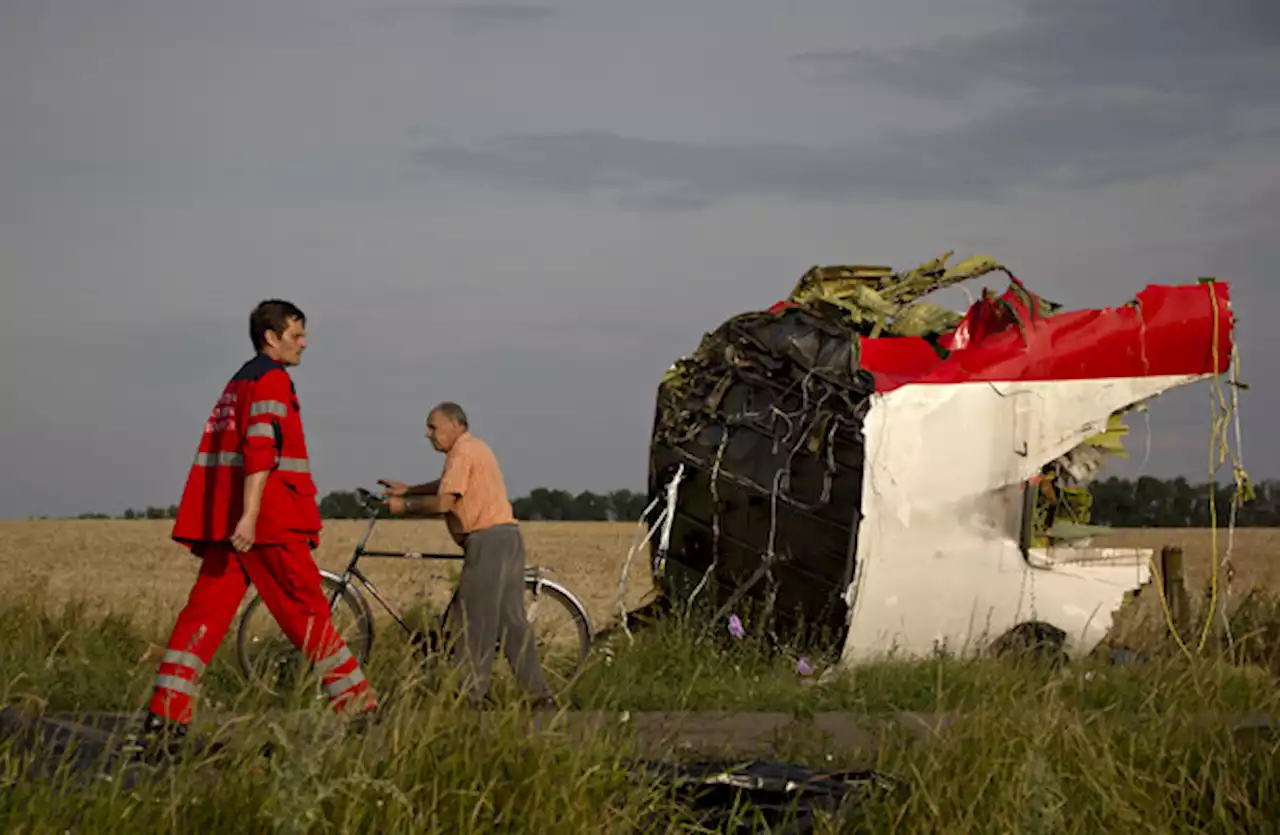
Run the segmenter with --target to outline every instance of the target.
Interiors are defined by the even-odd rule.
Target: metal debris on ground
[[[717,832],[758,831],[763,822],[774,833],[806,833],[812,831],[820,815],[846,820],[857,813],[857,803],[864,801],[875,793],[895,790],[899,785],[892,778],[874,771],[821,772],[797,764],[768,760],[674,763],[643,761],[632,768],[633,772],[657,778],[662,785],[673,790],[679,801],[688,808],[698,825]]]
[[[866,799],[872,791],[895,788],[893,779],[872,771],[821,772],[799,765],[766,760],[677,763],[641,759],[627,765],[636,776],[653,778],[662,787],[672,790],[675,798],[701,825],[728,832],[735,821],[747,829],[757,815],[778,832],[809,832],[818,814],[840,815],[852,811],[848,804]],[[77,791],[99,781],[120,779],[122,789],[137,789],[164,773],[164,766],[187,756],[199,757],[230,744],[230,740],[211,744],[199,734],[193,734],[188,751],[175,753],[175,759],[143,765],[130,763],[125,737],[140,726],[139,714],[115,713],[27,715],[14,706],[0,710],[0,749],[24,764],[20,772],[25,780],[49,781],[64,791]],[[217,769],[214,761],[205,766]]]
[[[141,729],[141,717],[136,713],[58,713],[46,715],[28,715],[14,705],[0,710],[0,747],[18,762],[24,763],[26,778],[49,781],[59,784],[66,790],[75,790],[95,781],[121,779],[123,788],[131,788],[139,784],[145,776],[164,766],[169,757],[154,758],[148,762],[137,759],[128,743],[130,735]],[[205,756],[220,751],[226,744],[222,741],[211,741],[197,736],[183,742],[184,753],[175,751],[176,756],[186,755]]]

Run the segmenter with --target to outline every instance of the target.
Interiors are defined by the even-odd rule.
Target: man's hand
[[[244,553],[252,548],[255,540],[257,515],[246,513],[241,518],[233,532],[231,542],[237,552]]]
[[[408,484],[388,479],[379,479],[377,483],[384,485],[385,489],[382,491],[384,497],[401,497],[405,496],[409,488]]]
[[[404,515],[406,508],[406,500],[398,496],[391,496],[386,499],[386,505],[389,512],[393,515]]]
[[[256,537],[256,525],[261,505],[261,500],[270,471],[262,470],[246,476],[243,490],[244,502],[242,515],[232,535],[231,541],[234,548],[243,553],[253,547]]]

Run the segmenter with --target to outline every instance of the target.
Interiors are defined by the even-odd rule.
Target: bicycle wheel
[[[591,648],[592,626],[586,609],[568,589],[549,579],[525,576],[525,602],[528,619],[534,631],[541,665],[549,686],[557,694],[562,693],[573,683]]]
[[[284,633],[255,589],[240,618],[237,633],[237,655],[241,670],[254,688],[276,695],[293,689],[310,666],[294,644]],[[367,602],[353,585],[348,584],[330,611],[334,626],[362,667],[366,663],[371,651],[374,625],[373,614]],[[332,601],[341,587],[340,577],[326,571],[321,571],[322,588],[327,600]]]
[[[566,691],[575,679],[590,650],[593,628],[587,610],[567,588],[551,580],[526,575],[524,579],[526,616],[533,631],[541,668],[551,690],[558,696]],[[452,609],[457,600],[456,595],[447,606],[439,621],[439,636],[433,643],[433,650],[451,645],[449,626]],[[507,687],[512,674],[508,664],[495,664],[492,669],[493,687],[500,689]],[[505,658],[500,637],[495,648],[495,661]]]

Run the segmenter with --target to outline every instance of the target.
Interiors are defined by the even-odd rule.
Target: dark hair
[[[265,333],[270,330],[282,336],[288,326],[288,320],[296,318],[301,324],[306,325],[306,315],[296,306],[290,302],[278,299],[271,299],[260,302],[251,313],[249,332],[255,351],[261,352],[265,345]]]
[[[468,427],[468,419],[462,407],[455,403],[451,402],[442,402],[434,407],[431,411],[439,413],[466,428]]]

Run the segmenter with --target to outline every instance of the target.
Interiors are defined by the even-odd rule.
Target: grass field
[[[889,662],[847,672],[818,687],[796,675],[791,658],[722,634],[703,636],[681,622],[659,626],[596,656],[574,693],[585,708],[615,711],[671,710],[781,711],[803,719],[828,710],[880,715],[901,711],[961,715],[964,720],[933,739],[887,734],[872,759],[807,738],[780,741],[779,753],[816,767],[873,767],[902,779],[901,790],[863,802],[858,819],[822,830],[885,832],[1267,832],[1280,820],[1280,751],[1273,736],[1232,732],[1234,720],[1244,714],[1280,717],[1276,657],[1280,612],[1264,606],[1254,623],[1268,629],[1245,664],[1212,651],[1188,660],[1149,635],[1152,661],[1134,667],[1085,662],[1058,669],[1023,660]],[[601,832],[681,829],[672,799],[626,769],[639,740],[562,732],[526,737],[514,706],[479,718],[457,708],[438,686],[427,686],[396,640],[382,640],[369,667],[393,714],[375,743],[326,737],[326,722],[297,723],[287,717],[323,715],[302,697],[275,699],[245,693],[225,644],[206,679],[208,713],[245,717],[236,738],[284,740],[287,754],[265,763],[247,754],[220,766],[193,761],[152,789],[128,789],[104,781],[71,796],[20,778],[20,765],[0,750],[0,830],[7,832],[119,831],[322,832],[355,831],[472,832],[514,831]],[[147,647],[162,643],[198,566],[167,538],[169,522],[86,521],[0,522],[0,676],[5,702],[33,710],[137,710],[144,704],[154,669]],[[633,526],[589,523],[526,524],[530,562],[550,567],[585,600],[597,627],[608,625]],[[1234,591],[1280,588],[1276,531],[1236,531]],[[407,605],[443,592],[448,564],[372,564],[368,572],[392,598]],[[1113,536],[1110,545],[1182,545],[1193,594],[1207,578],[1209,531],[1134,531]],[[374,547],[455,551],[438,522],[381,522]],[[332,522],[317,557],[322,566],[337,568],[360,533],[359,522]],[[635,606],[650,588],[644,555],[634,564],[626,602]]]

